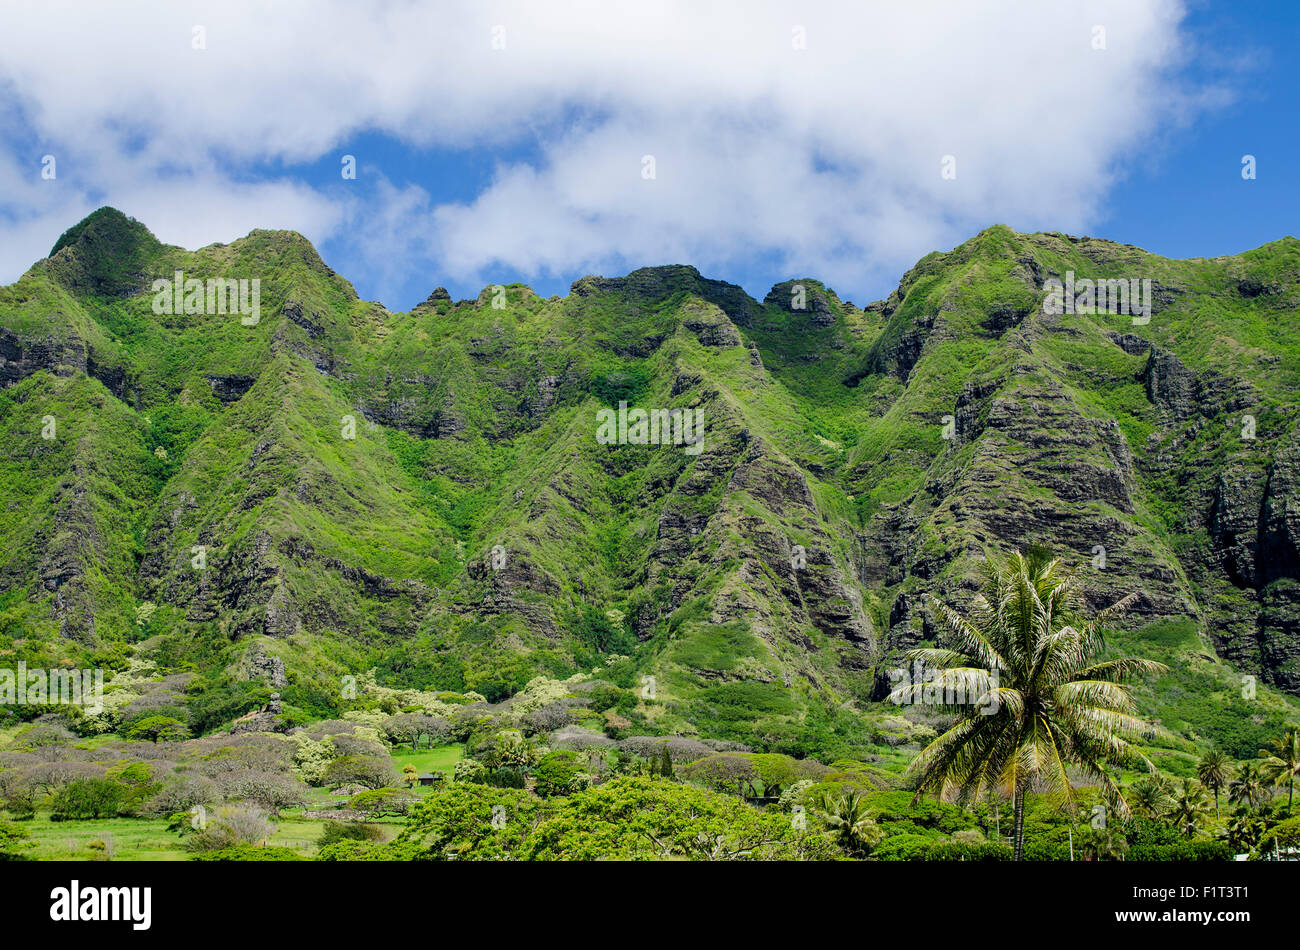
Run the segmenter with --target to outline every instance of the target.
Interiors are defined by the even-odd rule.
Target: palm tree
[[[1132,807],[1137,813],[1154,820],[1167,813],[1173,804],[1175,786],[1168,776],[1158,772],[1143,776],[1133,784],[1129,798]]]
[[[1221,789],[1227,785],[1232,777],[1232,763],[1228,756],[1216,748],[1209,751],[1203,755],[1197,766],[1197,776],[1204,785],[1213,792],[1215,803],[1215,818],[1219,818],[1219,796]]]
[[[1276,785],[1286,784],[1288,791],[1288,816],[1292,810],[1295,778],[1300,774],[1300,730],[1292,728],[1286,731],[1283,737],[1273,742],[1273,751],[1261,750],[1261,756],[1266,757],[1261,769],[1265,779]]]
[[[1081,851],[1084,861],[1122,860],[1129,850],[1128,841],[1109,826],[1101,829],[1087,829],[1081,837]]]
[[[1267,826],[1263,820],[1245,808],[1240,808],[1228,822],[1226,827],[1216,836],[1225,841],[1236,853],[1250,852],[1256,850]]]
[[[858,790],[850,790],[837,797],[823,791],[815,807],[820,817],[833,834],[841,848],[851,854],[865,855],[883,840],[885,834],[868,812],[865,798]]]
[[[1264,799],[1266,792],[1266,780],[1259,765],[1249,762],[1241,764],[1237,777],[1229,784],[1229,799],[1231,803],[1244,806],[1253,812]]]
[[[1025,795],[1033,787],[1073,797],[1067,766],[1076,765],[1115,797],[1122,811],[1128,810],[1105,766],[1142,759],[1127,740],[1154,731],[1139,716],[1124,680],[1138,673],[1160,673],[1163,665],[1136,658],[1097,660],[1105,645],[1100,626],[1131,604],[1134,594],[1088,621],[1082,617],[1082,594],[1076,581],[1054,560],[1015,553],[1000,567],[988,561],[986,577],[968,617],[940,602],[933,602],[955,648],[910,650],[907,660],[931,668],[931,680],[897,687],[889,697],[896,702],[932,702],[957,712],[957,723],[931,743],[912,763],[918,798],[928,791],[957,790],[958,799],[968,801],[988,788],[1010,787],[1014,800],[1014,859],[1023,858]]]
[[[1181,790],[1174,800],[1171,816],[1180,830],[1189,838],[1194,837],[1201,822],[1208,813],[1208,800],[1204,784],[1195,780],[1188,780],[1183,783]]]

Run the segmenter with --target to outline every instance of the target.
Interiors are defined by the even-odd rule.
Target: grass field
[[[106,856],[115,861],[174,861],[189,860],[191,856],[179,834],[167,829],[167,820],[157,818],[123,818],[54,822],[43,814],[22,824],[36,846],[25,852],[24,856],[38,860],[103,860]],[[292,848],[308,858],[316,855],[325,821],[286,813],[277,820],[275,830],[266,843],[271,846]],[[392,838],[400,829],[400,821],[386,820],[377,823],[385,826],[384,840]],[[90,843],[101,840],[108,846],[106,850],[91,849]]]
[[[148,861],[187,860],[189,856],[179,835],[167,829],[167,820],[160,818],[120,818],[55,822],[43,814],[31,820],[20,823],[36,846],[24,854],[38,860],[91,860],[108,853],[113,860]],[[97,852],[88,846],[95,841],[103,841],[108,847],[107,852]]]
[[[450,780],[456,763],[463,757],[464,747],[460,744],[452,744],[416,751],[408,749],[395,748],[391,750],[392,760],[400,773],[407,765],[413,766],[420,775],[435,771],[442,771]]]

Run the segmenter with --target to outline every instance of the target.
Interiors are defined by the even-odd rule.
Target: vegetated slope
[[[69,231],[19,282],[0,291],[0,423],[4,444],[0,630],[15,655],[37,661],[116,657],[133,648],[205,671],[211,689],[286,663],[289,706],[325,715],[343,676],[377,664],[390,682],[506,698],[535,674],[612,668],[645,699],[635,714],[643,727],[796,747],[811,724],[870,708],[899,649],[938,637],[927,596],[966,597],[984,552],[1042,544],[1078,568],[1097,608],[1139,592],[1131,624],[1139,653],[1144,625],[1192,624],[1185,656],[1205,655],[1219,689],[1232,682],[1218,655],[1280,689],[1300,693],[1300,320],[1300,242],[1290,237],[1237,257],[1175,262],[1109,242],[991,228],[954,250],[919,261],[888,300],[859,308],[813,279],[782,282],[761,302],[681,265],[578,280],[567,297],[544,300],[519,283],[455,303],[441,288],[407,315],[362,300],[296,233],[263,231],[194,252],[159,244],[140,223],[103,208]],[[1045,314],[1043,281],[1070,271],[1083,278],[1152,278],[1154,305],[1149,324],[1110,314]],[[252,326],[231,313],[153,313],[153,281],[181,270],[186,278],[260,279],[261,318]],[[600,445],[595,413],[617,405],[699,411],[706,432],[698,455],[675,445]]]

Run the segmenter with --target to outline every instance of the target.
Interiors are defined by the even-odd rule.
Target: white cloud
[[[675,261],[721,272],[760,255],[779,260],[787,272],[822,276],[850,293],[998,220],[1023,228],[1082,230],[1098,219],[1121,160],[1210,100],[1170,78],[1187,54],[1179,30],[1183,4],[1174,0],[1115,0],[1043,4],[1040,0],[795,3],[586,2],[392,3],[364,9],[336,2],[178,4],[17,4],[0,8],[0,83],[9,82],[20,117],[0,115],[0,133],[15,126],[60,156],[60,200],[27,186],[6,189],[0,207],[14,223],[0,239],[0,279],[12,279],[31,260],[14,257],[21,241],[67,227],[69,208],[112,202],[145,221],[164,239],[194,247],[257,227],[297,227],[317,241],[334,239],[397,281],[402,270],[430,268],[461,280],[500,264],[525,277]],[[436,204],[436,183],[378,185],[359,207],[340,190],[317,191],[266,168],[330,156],[361,131],[377,131],[423,147],[540,143],[540,161],[501,166],[489,187],[469,201]],[[956,156],[957,179],[939,176],[943,155]],[[642,178],[642,155],[655,157],[656,179]],[[205,27],[206,50],[191,48],[195,25]],[[1094,26],[1105,27],[1106,49],[1093,49]],[[505,50],[491,48],[496,26],[504,27]]]

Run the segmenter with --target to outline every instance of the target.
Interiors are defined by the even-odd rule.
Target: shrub
[[[194,861],[300,861],[308,859],[291,848],[277,846],[271,847],[261,847],[250,845],[239,845],[198,853],[193,856]]]
[[[873,850],[873,855],[876,859],[884,861],[899,861],[922,860],[925,854],[937,839],[926,835],[905,833],[889,836]]]
[[[486,781],[488,772],[486,767],[480,762],[474,759],[461,759],[454,765],[453,780],[458,783],[482,784]]]
[[[1069,845],[1046,841],[1026,840],[1024,847],[1024,859],[1030,861],[1070,861]],[[1081,860],[1083,856],[1083,848],[1084,840],[1081,836],[1076,842],[1076,860]]]
[[[260,845],[272,834],[273,826],[265,812],[255,806],[244,804],[220,806],[211,816],[204,814],[198,822],[199,826],[191,838],[188,845],[194,851],[215,851],[232,848],[242,845]]]
[[[505,766],[488,772],[484,780],[483,784],[498,788],[526,789],[526,774],[522,769],[512,766]]]
[[[580,613],[570,618],[569,625],[575,639],[584,647],[599,654],[620,654],[624,655],[632,653],[637,645],[636,637],[629,632],[625,624],[615,622],[606,614],[591,606],[585,606]]]
[[[599,683],[591,692],[589,696],[591,708],[598,712],[603,712],[611,708],[619,708],[625,697],[631,697],[634,706],[635,697],[630,693],[612,684],[606,683]]]
[[[12,790],[3,800],[4,806],[15,820],[25,821],[34,818],[39,800],[35,789],[31,787],[23,787]]]
[[[362,822],[351,821],[347,822],[333,821],[326,821],[319,845],[324,846],[347,840],[358,841],[379,841],[383,838],[382,830],[377,826]]]
[[[1123,823],[1123,835],[1133,848],[1183,844],[1185,840],[1173,825],[1160,822],[1144,817],[1136,816]]]
[[[1127,851],[1126,859],[1130,861],[1175,861],[1179,862],[1198,861],[1233,861],[1232,849],[1224,841],[1189,841],[1183,840],[1174,844],[1154,845],[1135,845]]]
[[[103,818],[115,816],[124,796],[124,787],[109,779],[78,779],[70,782],[60,788],[51,798],[51,820],[56,821]]]
[[[1013,849],[1009,845],[987,842],[972,844],[956,840],[934,842],[921,856],[921,860],[934,861],[1010,861],[1013,856]]]
[[[759,774],[750,758],[743,754],[735,753],[717,753],[690,763],[679,770],[681,777],[687,781],[713,790],[729,792],[738,795],[743,795],[760,783]]]
[[[732,797],[669,781],[646,778],[620,778],[557,800],[545,820],[536,827],[526,843],[524,857],[539,860],[646,860],[650,859],[733,860],[778,860],[802,857],[820,859],[834,857],[834,849],[823,836],[798,832],[787,815],[757,809]]]
[[[410,842],[395,842],[384,844],[351,840],[344,840],[320,848],[315,860],[328,862],[351,861],[400,861],[429,860],[432,856],[417,844]]]

